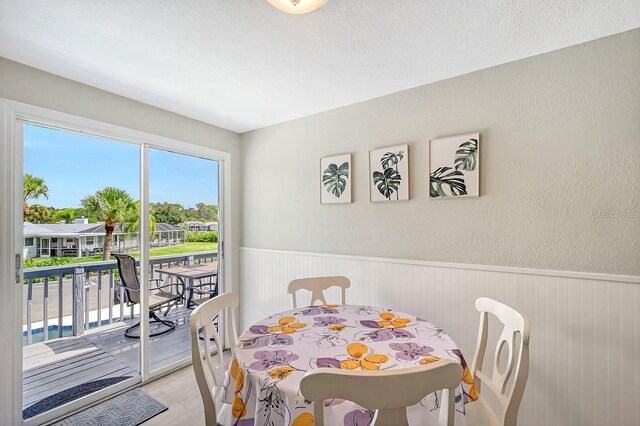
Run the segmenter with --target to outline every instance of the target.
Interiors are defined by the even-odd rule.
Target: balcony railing
[[[116,261],[102,261],[89,263],[25,269],[24,274],[25,293],[23,299],[26,306],[24,310],[23,325],[24,344],[29,345],[35,342],[72,335],[78,335],[91,328],[105,326],[124,319],[125,313],[122,291],[117,285],[119,280]],[[156,271],[161,268],[196,263],[206,263],[217,259],[218,252],[204,252],[189,254],[150,257],[150,278],[154,278]],[[129,317],[134,316],[134,310],[132,306]],[[116,287],[120,290],[117,294]]]

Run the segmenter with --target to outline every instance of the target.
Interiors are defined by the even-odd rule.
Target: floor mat
[[[56,424],[60,426],[83,426],[87,425],[106,426],[136,426],[167,410],[168,407],[146,394],[140,389],[134,389],[74,415]]]

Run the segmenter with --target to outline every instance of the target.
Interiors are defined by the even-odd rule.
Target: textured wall
[[[232,158],[232,203],[233,215],[231,219],[236,245],[233,249],[235,253],[240,239],[241,178],[241,151],[238,134],[147,105],[30,67],[0,57],[0,97],[92,119],[190,143],[229,152]],[[235,277],[239,268],[235,264]]]
[[[640,275],[640,47],[640,30],[633,31],[417,88],[241,135],[244,155],[243,246],[252,247],[565,270],[588,271]],[[428,139],[474,131],[481,131],[481,197],[476,199],[428,200]],[[368,149],[400,143],[410,143],[411,201],[371,205],[368,196]],[[343,152],[354,152],[354,205],[319,205],[318,158]]]

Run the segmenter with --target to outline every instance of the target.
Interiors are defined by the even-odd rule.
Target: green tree
[[[68,224],[73,223],[77,216],[78,217],[75,209],[73,208],[69,208],[56,211],[52,218],[57,222],[63,222]]]
[[[213,205],[207,205],[203,203],[196,203],[196,214],[199,219],[203,221],[217,221],[218,214],[218,210],[217,206]]]
[[[125,221],[124,228],[125,232],[132,234],[137,234],[139,229],[140,221],[140,202],[136,201],[134,209],[129,212],[128,216]],[[157,228],[157,221],[154,207],[150,205],[149,229],[151,237],[152,241]]]
[[[161,223],[165,223],[173,225],[179,224],[185,221],[185,213],[182,205],[175,203],[168,203],[157,203],[153,205],[155,212],[155,218],[157,222]]]
[[[36,198],[43,197],[48,199],[48,192],[49,190],[43,178],[34,176],[30,174],[25,174],[23,181],[23,220],[26,221],[29,214],[29,208],[28,201],[38,199]]]
[[[48,223],[52,220],[55,210],[55,209],[38,204],[34,204],[29,207],[29,215],[28,217],[30,222],[35,223]]]
[[[87,214],[105,222],[105,237],[103,253],[103,260],[109,260],[111,252],[112,238],[113,232],[118,223],[123,224],[138,210],[137,204],[127,192],[121,189],[111,187],[107,187],[82,199],[81,204]]]

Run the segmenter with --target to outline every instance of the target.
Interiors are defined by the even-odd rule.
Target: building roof
[[[88,235],[105,235],[104,222],[86,224],[80,223],[64,224],[66,223],[48,224],[33,224],[25,221],[23,227],[24,236],[62,236],[71,235],[75,236]],[[156,231],[160,232],[177,231],[182,231],[182,229],[172,225],[164,223],[156,223]],[[122,229],[122,225],[118,224],[114,230],[114,234],[120,234],[127,233]]]

